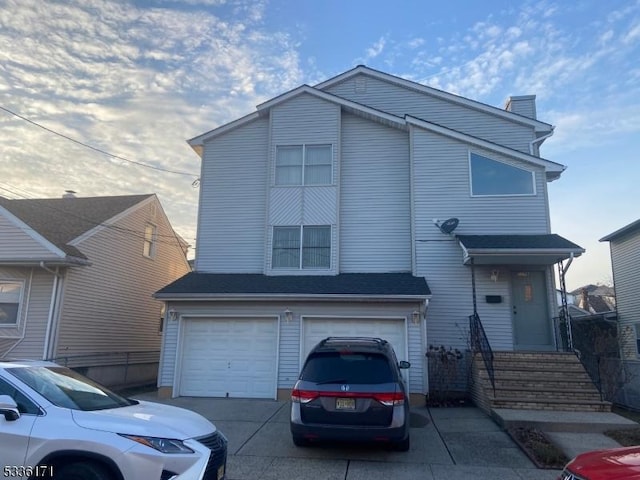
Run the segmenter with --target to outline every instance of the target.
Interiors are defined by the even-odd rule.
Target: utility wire
[[[197,174],[167,169],[148,164],[141,162],[128,159],[119,155],[116,155],[83,142],[51,129],[17,113],[5,107],[0,106],[0,110],[1,110],[22,120],[28,123],[67,140],[107,156],[111,158],[123,161],[143,167],[152,169],[163,172],[192,177],[198,177]]]

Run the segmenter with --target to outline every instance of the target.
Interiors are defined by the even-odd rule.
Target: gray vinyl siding
[[[402,117],[406,114],[468,134],[524,152],[529,153],[529,144],[535,137],[534,128],[520,124],[477,110],[451,102],[420,92],[389,83],[364,75],[359,75],[327,88],[328,92],[341,97]],[[356,93],[355,82],[362,78],[366,79],[366,91]]]
[[[2,240],[0,243],[0,259],[8,260],[15,259],[23,260],[34,259],[40,260],[58,258],[53,252],[45,247],[6,218],[0,214],[0,237]]]
[[[411,255],[409,155],[409,136],[407,132],[383,126],[356,116],[345,114],[342,121],[342,148],[340,202],[340,272],[378,272],[411,271]]]
[[[52,274],[40,268],[16,268],[0,267],[0,279],[23,280],[25,289],[23,294],[20,312],[20,322],[17,328],[0,328],[0,339],[4,339],[4,349],[0,351],[0,358],[4,355],[15,358],[42,359],[44,350],[45,337],[49,313],[54,278]]]
[[[269,120],[261,118],[213,139],[204,145],[198,224],[198,240],[195,267],[198,271],[216,273],[262,273],[263,267],[265,240],[265,225]]]
[[[635,333],[634,328],[626,328],[640,322],[640,230],[636,229],[620,237],[610,241],[613,276],[615,288],[618,319],[624,333],[631,332],[623,336],[626,342],[625,346],[626,358],[635,358],[637,354],[635,344]]]
[[[456,234],[544,234],[549,232],[544,174],[540,169],[506,157],[473,148],[476,153],[536,172],[536,196],[471,197],[469,183],[468,144],[414,128],[413,133],[413,191],[415,218],[416,274],[425,276],[433,295],[427,314],[427,344],[464,347],[467,343],[466,334],[469,316],[473,311],[470,267],[462,265],[462,250],[454,239],[440,232],[432,219],[444,220],[456,216],[460,221]],[[513,343],[508,270],[495,284],[488,279],[489,272],[479,267],[476,278],[478,299],[488,294],[503,295],[503,304],[491,305],[478,302],[478,310],[493,349],[513,349]]]
[[[249,318],[253,315],[281,315],[278,375],[277,387],[283,389],[292,388],[299,374],[301,363],[304,359],[300,359],[301,325],[301,316],[330,316],[338,318],[342,316],[383,317],[406,317],[408,328],[408,356],[411,363],[410,376],[410,390],[415,393],[425,393],[424,368],[424,347],[422,343],[424,323],[413,324],[411,320],[412,312],[420,308],[417,303],[378,303],[374,302],[360,303],[292,302],[243,302],[239,303],[225,302],[208,303],[204,302],[183,302],[170,304],[170,308],[174,308],[182,315],[206,314],[217,315],[241,315]],[[159,386],[172,387],[174,378],[174,369],[178,361],[177,357],[178,347],[178,321],[169,321],[166,326],[161,363],[162,367],[159,376]],[[282,316],[285,309],[293,311],[293,319],[288,323]]]
[[[76,245],[91,261],[92,266],[70,269],[66,279],[57,340],[57,356],[87,355],[116,352],[159,351],[161,340],[159,326],[162,303],[152,298],[153,293],[187,273],[189,269],[185,256],[157,199],[153,197],[152,202],[145,202],[134,207],[109,227],[103,228]],[[147,222],[157,226],[156,252],[153,259],[143,256],[143,233]]]
[[[264,253],[264,268],[266,273],[281,274],[310,274],[305,270],[271,270],[272,226],[319,225],[332,225],[331,269],[312,273],[336,273],[337,260],[337,207],[338,189],[336,185],[338,173],[340,122],[340,107],[307,94],[302,94],[281,105],[274,107],[271,112],[271,137],[269,151],[269,199],[267,241]],[[302,145],[304,144],[330,144],[332,148],[332,184],[320,186],[311,185],[299,186],[275,186],[275,163],[276,147],[286,145]]]

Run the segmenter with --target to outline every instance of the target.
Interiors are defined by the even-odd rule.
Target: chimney
[[[65,190],[65,192],[62,196],[62,198],[76,198],[75,194],[76,192],[72,190]]]
[[[581,308],[587,311],[591,312],[591,308],[589,302],[589,296],[587,288],[583,288],[581,291],[581,303],[580,308]]]
[[[513,113],[528,117],[533,119],[537,119],[535,99],[536,99],[536,95],[525,95],[523,96],[510,96],[505,105],[505,110]]]

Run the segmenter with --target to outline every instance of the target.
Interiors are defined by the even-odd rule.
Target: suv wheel
[[[292,438],[294,445],[298,447],[304,447],[309,446],[309,441],[302,437],[293,435]]]
[[[408,434],[407,437],[404,439],[400,441],[395,443],[393,446],[395,450],[403,452],[409,451],[410,447],[410,437]]]
[[[53,480],[113,480],[113,478],[105,468],[94,462],[86,462],[82,461],[60,466],[54,472]]]

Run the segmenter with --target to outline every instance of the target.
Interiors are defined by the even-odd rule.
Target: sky
[[[502,108],[508,96],[536,94],[538,118],[555,126],[555,134],[542,145],[542,157],[567,166],[561,178],[548,185],[552,231],[586,248],[587,253],[573,262],[566,277],[569,290],[590,283],[612,284],[609,246],[598,239],[640,218],[640,0],[507,1],[351,0],[68,0],[0,0],[0,195],[10,198],[59,197],[68,189],[80,196],[156,193],[176,231],[195,248],[200,159],[185,141],[255,110],[255,105],[305,83],[312,85],[361,64]]]

